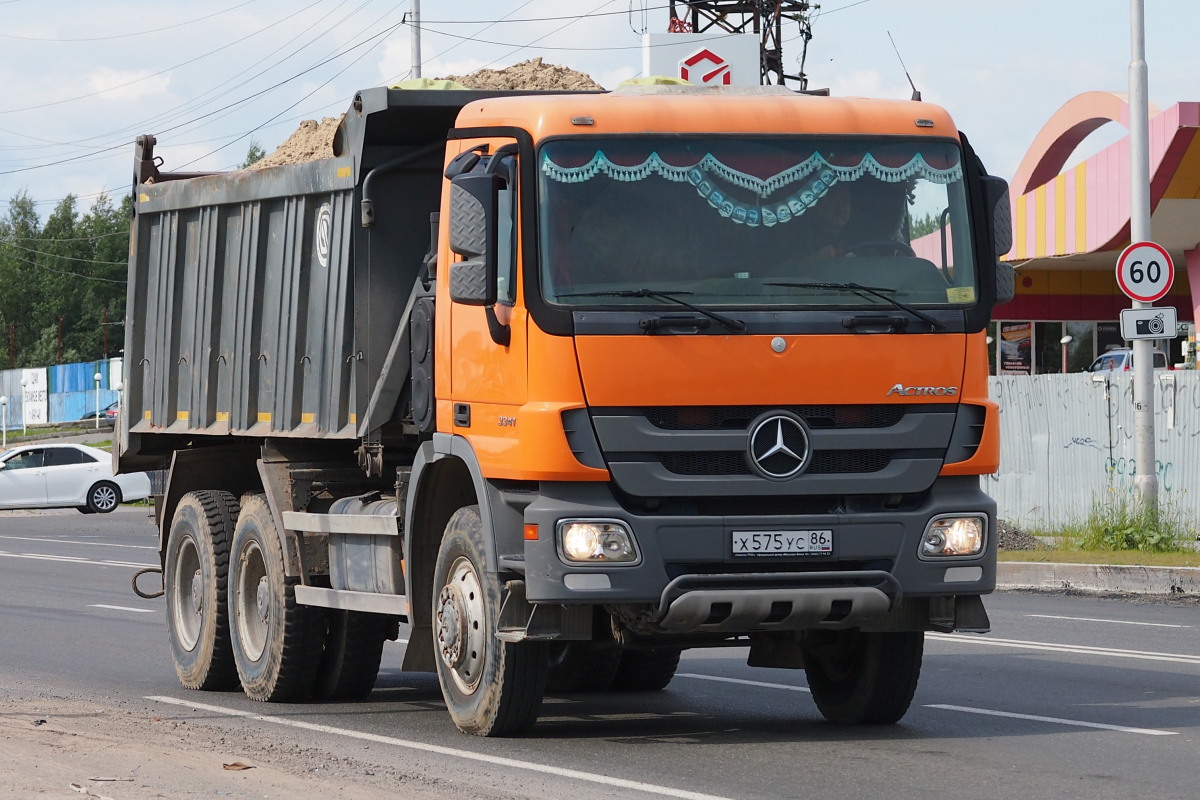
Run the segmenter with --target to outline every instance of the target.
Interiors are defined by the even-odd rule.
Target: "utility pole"
[[[1131,0],[1131,59],[1129,67],[1131,192],[1130,196],[1131,242],[1151,242],[1148,130],[1148,68],[1145,59],[1144,0]],[[1157,510],[1158,490],[1154,434],[1154,369],[1152,343],[1150,339],[1135,339],[1133,343],[1134,421],[1136,468],[1134,483],[1135,494],[1140,504],[1148,511]],[[1151,304],[1134,300],[1134,309],[1149,308]]]
[[[420,0],[411,0],[410,18],[411,38],[411,77],[417,79],[422,77],[421,33],[420,28]]]
[[[760,37],[760,83],[783,85],[789,80],[795,81],[800,90],[807,90],[807,76],[804,71],[808,45],[812,37],[811,18],[821,5],[803,0],[669,0],[669,11],[673,30],[677,27],[699,33],[715,30],[731,33],[754,33]],[[782,26],[785,21],[797,23],[803,43],[798,73],[788,74],[784,65],[782,48],[783,38]]]

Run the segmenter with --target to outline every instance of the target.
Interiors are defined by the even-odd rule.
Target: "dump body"
[[[468,733],[523,731],[536,717],[542,678],[505,679],[504,669],[549,670],[553,686],[603,682],[654,689],[685,647],[749,645],[751,665],[805,668],[821,711],[836,721],[895,721],[915,690],[924,630],[987,630],[981,596],[995,588],[996,513],[979,480],[998,466],[998,418],[987,396],[986,321],[1012,284],[995,254],[1005,252],[1003,182],[989,177],[944,110],[919,103],[815,98],[768,86],[760,90],[644,89],[579,94],[369,90],[359,94],[338,131],[332,159],[246,172],[189,177],[157,172],[150,137],[139,142],[119,463],[124,469],[171,468],[158,513],[172,641],[181,681],[202,689],[221,665],[220,628],[229,614],[236,675],[257,700],[340,695],[374,681],[382,619],[411,625],[404,669],[437,671],[453,720]],[[323,634],[317,643],[292,641],[302,618]],[[196,593],[227,586],[227,612]],[[275,647],[313,670],[267,659]]]

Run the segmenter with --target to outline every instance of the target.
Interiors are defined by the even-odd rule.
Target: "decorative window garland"
[[[542,172],[560,183],[582,183],[602,173],[614,181],[637,182],[656,174],[672,182],[689,182],[718,213],[738,224],[774,226],[800,216],[814,206],[837,181],[856,181],[868,173],[882,182],[897,183],[917,176],[938,184],[947,184],[960,180],[962,176],[961,165],[940,169],[930,166],[919,152],[903,166],[893,168],[882,165],[868,152],[857,166],[845,167],[831,164],[816,152],[802,163],[764,180],[732,168],[707,153],[695,166],[681,167],[668,164],[654,151],[642,164],[627,166],[614,163],[600,150],[588,163],[577,167],[563,167],[551,161],[547,153],[542,158]],[[752,205],[738,201],[717,188],[710,176],[752,192],[763,199],[815,173],[816,177],[805,186],[782,201]]]

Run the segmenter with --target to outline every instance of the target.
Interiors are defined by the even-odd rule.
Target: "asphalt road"
[[[123,509],[113,514],[0,512],[0,689],[16,680],[165,719],[214,727],[230,747],[267,739],[302,742],[309,762],[357,763],[365,773],[388,767],[454,788],[447,796],[614,798],[1035,798],[1193,798],[1200,759],[1200,607],[1034,594],[998,594],[987,600],[994,631],[987,636],[929,634],[922,678],[912,709],[899,725],[880,728],[834,726],[823,721],[806,692],[803,672],[747,668],[742,649],[686,652],[678,675],[665,692],[650,694],[601,694],[548,697],[535,733],[523,739],[487,740],[458,734],[445,714],[433,675],[400,673],[403,643],[388,645],[376,689],[365,703],[268,705],[251,702],[239,693],[197,693],[180,689],[169,661],[161,600],[139,600],[128,587],[136,567],[155,563],[154,531],[143,510]]]

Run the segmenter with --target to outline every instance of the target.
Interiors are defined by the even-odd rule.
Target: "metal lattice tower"
[[[807,78],[804,69],[808,43],[812,39],[811,16],[821,6],[804,0],[670,0],[671,27],[673,31],[685,26],[698,33],[716,28],[732,33],[755,33],[760,35],[760,82],[764,84],[783,84],[788,80],[797,81],[801,90],[807,89]],[[800,68],[797,74],[788,74],[784,71],[782,49],[782,28],[784,20],[798,24],[802,41]]]

